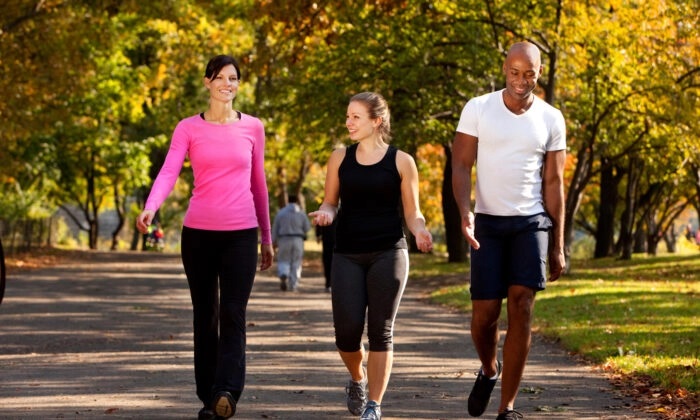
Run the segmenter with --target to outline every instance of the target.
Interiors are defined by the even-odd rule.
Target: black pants
[[[322,257],[324,272],[325,283],[325,287],[327,288],[331,287],[331,269],[333,253],[333,245],[327,245],[324,238],[323,240]]]
[[[331,269],[336,237],[336,220],[334,220],[332,224],[327,226],[317,226],[316,234],[321,236],[322,246],[322,258],[324,270],[325,286],[327,288],[331,287]]]
[[[193,310],[195,381],[197,395],[205,405],[209,404],[217,391],[230,391],[237,400],[244,387],[246,360],[246,310],[255,277],[257,262],[257,228],[235,231],[209,231],[184,227],[182,231],[181,255],[190,290]]]

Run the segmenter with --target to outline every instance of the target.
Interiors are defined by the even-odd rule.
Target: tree
[[[699,40],[696,22],[697,6],[691,2],[656,0],[640,6],[618,0],[578,2],[463,1],[383,0],[366,2],[253,0],[200,3],[189,0],[173,0],[168,2],[19,0],[0,19],[0,62],[2,98],[0,102],[0,160],[0,217],[49,211],[58,204],[79,204],[86,215],[79,218],[97,222],[100,209],[115,209],[124,226],[131,202],[143,204],[150,182],[160,167],[172,129],[179,119],[201,111],[206,98],[202,83],[203,65],[210,56],[224,52],[239,57],[245,73],[235,107],[263,118],[267,131],[267,169],[270,192],[283,204],[288,191],[319,201],[323,166],[333,148],[346,140],[343,118],[350,95],[363,90],[378,90],[390,101],[395,145],[416,156],[422,179],[431,180],[431,185],[421,185],[421,207],[441,207],[442,215],[431,215],[428,223],[443,219],[450,261],[462,261],[467,255],[450,186],[434,175],[436,169],[450,172],[451,141],[462,108],[469,98],[502,88],[501,66],[508,46],[514,41],[529,40],[541,48],[545,70],[537,93],[564,112],[568,131],[566,226],[567,249],[572,244],[574,231],[587,231],[596,237],[597,254],[631,257],[636,239],[668,226],[668,220],[684,202],[700,208],[698,133]],[[175,224],[183,206],[191,174],[185,166],[181,198],[174,197],[161,208],[162,222]],[[119,231],[112,232],[114,246]]]
[[[26,155],[21,139],[31,136],[44,142],[40,147],[52,151],[51,167],[55,176],[48,184],[47,196],[54,199],[70,212],[71,217],[89,233],[89,247],[96,247],[100,210],[112,206],[120,218],[117,231],[113,232],[113,248],[120,229],[124,224],[126,198],[150,182],[143,176],[151,169],[144,162],[146,148],[133,144],[170,131],[177,120],[201,105],[201,85],[202,63],[221,48],[227,49],[245,42],[245,36],[233,39],[223,37],[230,27],[240,28],[242,34],[246,25],[240,25],[243,10],[238,6],[222,9],[214,7],[193,9],[190,1],[178,0],[168,4],[127,2],[73,2],[45,1],[32,3],[33,8],[3,25],[3,29],[12,28],[12,32],[0,34],[5,38],[2,48],[16,60],[8,64],[8,73],[13,75],[6,85],[9,96],[23,99],[5,107],[0,103],[0,113],[8,118],[8,144],[15,155]],[[18,112],[29,112],[33,124],[17,124]],[[231,13],[229,18],[214,23],[206,13]],[[70,204],[77,204],[81,214],[72,214]],[[18,167],[7,172],[15,175],[24,169]],[[53,30],[60,36],[45,36],[44,31],[53,35]],[[49,77],[27,77],[45,74]],[[31,134],[24,126],[33,128]]]

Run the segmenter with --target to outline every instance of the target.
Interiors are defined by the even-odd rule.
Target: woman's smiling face
[[[350,140],[359,141],[375,134],[375,130],[379,123],[378,119],[374,119],[370,118],[368,107],[364,103],[357,101],[351,101],[348,106],[346,118],[346,126],[349,132]]]
[[[236,96],[239,84],[238,74],[234,66],[230,64],[221,68],[220,72],[211,79],[205,77],[205,84],[210,93],[211,98],[219,101],[228,102],[232,101]]]

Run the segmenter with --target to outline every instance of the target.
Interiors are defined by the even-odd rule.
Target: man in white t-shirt
[[[453,144],[453,192],[462,216],[462,231],[471,247],[471,269],[470,290],[473,308],[471,330],[472,338],[482,365],[468,400],[468,414],[478,417],[487,409],[492,391],[502,371],[501,397],[497,420],[522,419],[522,414],[514,410],[514,404],[528,355],[531,341],[531,321],[536,292],[544,289],[546,282],[558,279],[565,267],[563,244],[564,204],[563,172],[565,163],[566,135],[564,119],[560,111],[533,94],[542,70],[540,52],[532,43],[520,42],[511,46],[503,66],[507,86],[502,90],[471,99],[463,109]],[[507,298],[508,327],[502,353],[503,364],[497,358],[499,337],[498,323],[503,298]],[[476,165],[475,210],[471,211],[471,173]],[[549,260],[549,278],[545,272]]]

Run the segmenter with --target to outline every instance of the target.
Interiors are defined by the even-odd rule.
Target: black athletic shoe
[[[204,407],[199,411],[198,416],[198,420],[216,420],[218,416],[216,414],[213,410],[207,407]]]
[[[496,379],[491,379],[483,375],[481,368],[468,399],[468,411],[471,416],[478,417],[482,415],[486,409],[489,403],[491,394],[501,373],[502,366],[500,361],[497,361],[497,375]]]
[[[286,291],[287,289],[287,276],[283,276],[280,276],[280,288],[282,291]]]
[[[507,410],[503,412],[498,415],[496,420],[519,420],[524,418],[522,414],[514,410],[508,410],[507,408]]]
[[[236,410],[236,401],[230,393],[225,391],[220,391],[215,396],[213,405],[215,414],[225,419],[231,417],[235,414]]]

